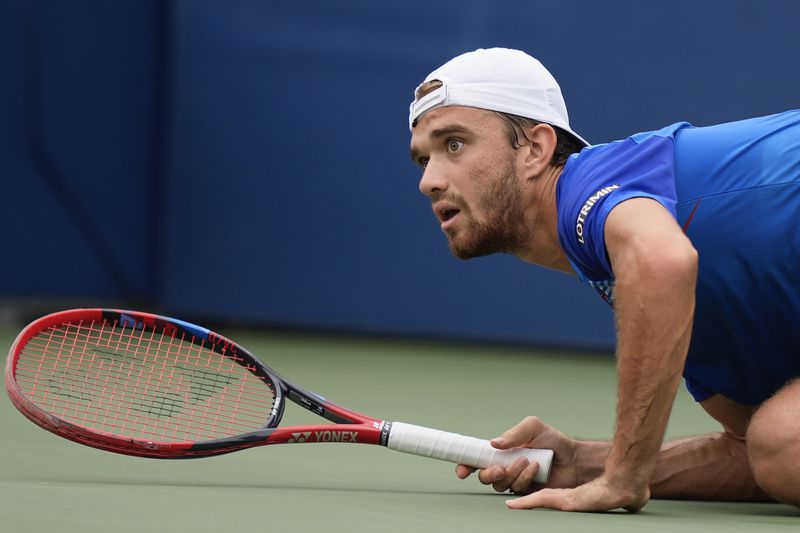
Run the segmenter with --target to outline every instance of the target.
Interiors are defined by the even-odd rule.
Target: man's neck
[[[528,202],[525,214],[525,222],[531,230],[530,244],[513,254],[524,261],[552,269],[574,274],[574,270],[562,248],[558,239],[557,220],[556,187],[563,167],[549,167],[546,171],[532,180],[528,192]]]

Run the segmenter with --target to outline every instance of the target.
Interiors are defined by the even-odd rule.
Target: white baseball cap
[[[442,86],[411,103],[409,117],[409,128],[413,129],[417,121],[430,111],[437,108],[454,105],[473,107],[512,114],[550,124],[566,131],[585,144],[590,144],[571,129],[566,106],[559,85],[547,69],[536,59],[521,51],[503,48],[480,49],[457,56],[429,74],[420,86],[433,80],[442,81]]]

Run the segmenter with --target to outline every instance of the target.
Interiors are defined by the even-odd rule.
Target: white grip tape
[[[392,422],[391,428],[386,446],[397,451],[428,457],[479,468],[497,465],[509,466],[520,457],[527,457],[529,461],[536,461],[539,465],[539,469],[533,480],[539,483],[546,483],[550,472],[553,456],[553,450],[543,449],[516,448],[508,450],[499,450],[492,447],[489,441],[400,422]]]

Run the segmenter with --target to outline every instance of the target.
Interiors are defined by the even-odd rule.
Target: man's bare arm
[[[611,486],[623,491],[631,491],[636,501],[632,507],[646,503],[650,475],[657,459],[688,350],[694,313],[697,254],[673,218],[663,206],[648,198],[634,198],[619,205],[610,214],[606,223],[606,244],[615,275],[615,308],[618,333],[617,346],[618,390],[617,419],[614,440],[606,462],[604,474]]]

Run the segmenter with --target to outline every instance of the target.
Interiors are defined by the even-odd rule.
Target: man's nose
[[[433,198],[447,189],[447,182],[444,173],[440,167],[430,160],[426,166],[419,184],[419,190],[424,194],[431,198]]]

